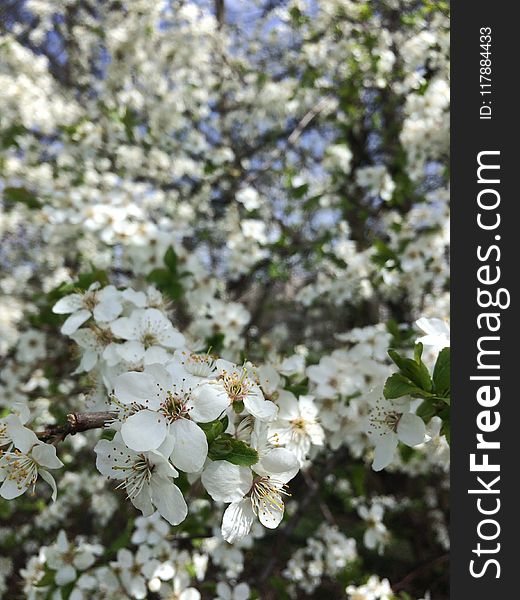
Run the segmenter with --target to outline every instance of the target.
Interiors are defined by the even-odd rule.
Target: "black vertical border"
[[[451,599],[456,600],[513,600],[520,597],[517,578],[520,574],[520,501],[519,496],[520,466],[517,462],[520,454],[520,403],[520,349],[516,341],[520,330],[513,286],[517,280],[520,232],[516,208],[520,205],[520,154],[517,92],[520,27],[516,2],[454,0],[451,5],[451,89],[452,93],[451,116],[451,282],[452,366],[451,567]],[[476,420],[480,407],[475,398],[480,383],[468,379],[476,374],[477,338],[483,333],[477,329],[477,268],[477,245],[489,246],[498,233],[501,257],[499,264],[502,276],[499,286],[510,289],[512,305],[506,310],[501,310],[500,349],[501,374],[500,429],[490,438],[501,441],[501,450],[490,452],[490,460],[498,460],[501,466],[499,487],[501,508],[495,517],[501,527],[500,536],[493,542],[480,541],[476,530],[479,522],[486,517],[478,512],[476,504],[478,496],[467,493],[476,487],[477,473],[470,473],[470,454],[475,451],[477,427]],[[477,184],[477,154],[486,150],[500,150],[500,203],[501,225],[495,232],[479,230],[477,223],[477,194],[482,187]],[[492,92],[491,96],[492,120],[481,120],[478,112],[484,98],[480,93],[480,31],[481,27],[491,27]],[[469,570],[470,561],[477,558],[476,570],[482,569],[486,556],[500,561],[501,575],[495,579],[496,568],[490,566],[482,577],[474,579]],[[477,557],[473,551],[479,541],[485,549],[500,543],[500,552]]]

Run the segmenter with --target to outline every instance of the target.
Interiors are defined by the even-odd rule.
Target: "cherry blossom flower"
[[[219,406],[223,403],[232,407],[238,412],[244,411],[261,421],[272,421],[276,416],[278,408],[273,402],[266,400],[250,366],[239,367],[230,362],[223,359],[216,360],[217,378],[202,384],[196,389],[197,398],[210,398]]]
[[[78,547],[68,541],[65,533],[62,529],[59,533],[55,544],[47,549],[46,554],[47,563],[50,568],[56,571],[54,578],[57,585],[62,586],[73,581],[77,578],[77,571],[84,571],[94,564],[96,557],[103,553],[103,546],[83,543]]]
[[[416,321],[417,327],[427,334],[417,339],[417,341],[428,347],[432,347],[437,352],[450,345],[450,325],[445,321],[438,318],[430,318],[422,317]]]
[[[292,451],[297,457],[301,465],[305,462],[312,445],[323,446],[325,435],[324,431],[317,419],[318,413],[318,408],[314,402],[313,396],[300,396],[298,400],[292,393],[283,390],[278,398],[279,412],[276,420],[269,424],[269,431],[275,444],[281,445]]]
[[[208,464],[202,473],[201,480],[205,488],[214,500],[230,503],[224,514],[221,528],[223,538],[230,543],[240,540],[248,534],[256,516],[265,527],[272,529],[277,527],[283,518],[284,510],[284,502],[283,497],[288,495],[286,484],[295,476],[299,468],[296,456],[287,449],[272,447],[267,440],[267,432],[265,426],[252,434],[252,443],[259,455],[259,461],[251,468],[238,466],[225,461],[215,461]]]
[[[0,454],[0,495],[6,499],[12,499],[21,495],[30,488],[34,488],[39,474],[52,488],[52,499],[56,500],[57,490],[54,479],[47,469],[56,469],[62,467],[63,463],[57,458],[55,446],[40,441],[33,431],[23,426],[19,418],[14,415],[9,415],[5,420],[5,434],[12,442],[12,447]]]
[[[167,362],[171,358],[166,350],[183,347],[185,343],[185,337],[174,328],[172,324],[162,312],[155,308],[135,309],[129,317],[121,317],[110,324],[114,335],[126,341],[118,347],[118,352],[124,360],[130,363],[137,363],[143,360],[144,364],[161,363]]]
[[[60,299],[53,307],[53,312],[57,314],[71,314],[61,326],[61,332],[66,335],[71,335],[84,323],[93,315],[96,322],[107,323],[114,320],[121,314],[123,307],[120,297],[120,293],[112,284],[101,289],[99,282],[93,282],[86,292],[70,294]]]
[[[168,457],[171,452],[171,439],[166,440],[160,448],[146,452],[134,452],[125,445],[119,433],[111,440],[99,440],[94,449],[97,455],[96,464],[99,471],[110,479],[114,479],[120,481],[119,487],[124,487],[131,502],[146,516],[152,515],[156,509],[164,519],[173,525],[177,525],[185,519],[187,514],[187,505],[179,488],[173,483],[172,478],[178,477],[178,471],[168,462]]]
[[[219,417],[225,409],[225,404],[203,396],[193,395],[189,380],[174,380],[171,373],[159,365],[149,365],[144,372],[130,372],[117,376],[114,382],[114,394],[124,411],[121,434],[126,445],[135,451],[146,451],[158,448],[168,436],[172,439],[173,445],[171,460],[176,467],[187,472],[195,472],[201,469],[207,456],[208,448],[206,436],[196,422],[210,422]]]
[[[425,425],[422,419],[409,411],[410,401],[406,399],[401,399],[393,401],[382,398],[376,402],[376,406],[369,412],[367,426],[367,433],[375,445],[374,461],[372,466],[375,471],[380,471],[392,462],[399,441],[409,446],[415,446],[424,442],[426,433]]]

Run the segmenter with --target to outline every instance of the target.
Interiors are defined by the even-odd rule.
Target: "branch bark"
[[[47,442],[52,441],[53,443],[63,441],[67,436],[93,429],[103,428],[110,424],[117,416],[116,413],[108,411],[100,411],[102,412],[78,413],[71,413],[67,415],[67,423],[63,425],[55,425],[46,427],[42,432],[36,432],[37,437],[42,441]]]

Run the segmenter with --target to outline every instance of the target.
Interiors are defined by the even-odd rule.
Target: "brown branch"
[[[407,588],[410,582],[418,576],[426,572],[435,567],[444,563],[449,560],[449,554],[445,554],[433,560],[431,560],[421,565],[402,579],[401,581],[393,585],[392,586],[392,590],[397,593],[402,590]]]
[[[67,436],[93,429],[103,428],[110,424],[117,417],[116,413],[108,411],[100,411],[102,412],[79,413],[71,413],[67,415],[67,423],[64,425],[55,425],[46,427],[42,432],[36,432],[37,437],[44,442],[52,441],[53,443],[63,441]]]

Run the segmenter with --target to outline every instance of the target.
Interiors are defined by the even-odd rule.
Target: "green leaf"
[[[220,435],[224,432],[227,426],[224,421],[216,420],[208,423],[198,423],[199,427],[203,430],[207,439],[209,445]]]
[[[41,203],[33,193],[26,189],[22,187],[6,187],[3,191],[4,197],[7,201],[15,203],[20,203],[25,204],[28,208],[33,209],[38,209],[42,207]]]
[[[109,278],[105,270],[97,269],[93,269],[92,271],[80,274],[77,281],[73,284],[73,288],[83,290],[87,290],[93,283],[98,282],[103,286],[108,285],[109,283]]]
[[[33,587],[40,588],[47,587],[54,584],[55,576],[56,572],[48,567],[45,567],[45,572],[43,576]]]
[[[422,359],[423,348],[423,344],[419,342],[418,341],[415,345],[414,350],[414,360],[419,364],[423,363],[422,362],[421,357]]]
[[[448,347],[440,351],[433,372],[433,380],[435,391],[438,395],[445,396],[449,395],[451,386],[450,371],[450,348]]]
[[[395,350],[389,350],[388,353],[390,357],[399,368],[402,374],[423,390],[427,392],[431,392],[433,386],[431,378],[427,368],[422,361],[418,362],[414,360],[400,356]]]
[[[423,419],[424,422],[427,423],[437,414],[437,410],[435,406],[432,402],[425,400],[421,404],[416,410],[416,414]]]
[[[386,380],[383,393],[386,399],[394,399],[409,395],[415,397],[428,398],[432,396],[416,385],[401,373],[394,373]]]
[[[172,246],[169,246],[164,256],[164,262],[172,274],[177,275],[178,263],[177,256]]]
[[[213,441],[209,448],[208,455],[211,460],[225,460],[233,464],[240,466],[250,466],[258,462],[259,457],[257,451],[252,448],[242,441],[237,440],[228,434],[222,434],[219,438]]]
[[[246,444],[245,442],[237,440],[233,440],[231,453],[225,458],[225,460],[239,466],[250,466],[258,462],[259,458],[257,451]]]
[[[147,277],[147,281],[156,285],[157,288],[173,300],[179,300],[182,296],[184,292],[183,286],[179,282],[178,277],[173,274],[167,269],[158,268],[153,270]]]
[[[210,352],[217,355],[221,353],[223,348],[225,337],[224,333],[217,333],[210,337],[205,339],[206,347],[204,352]]]

